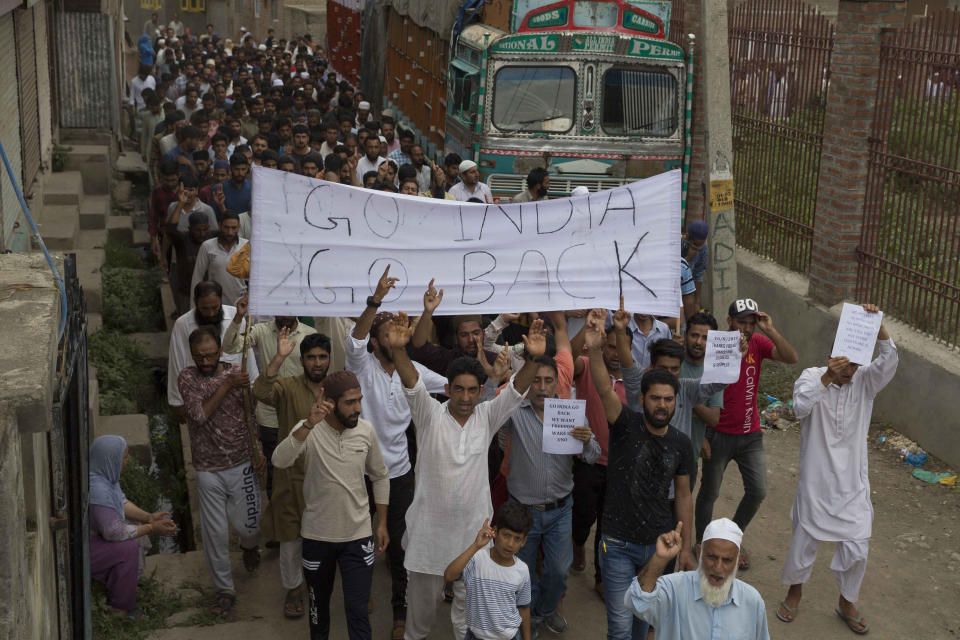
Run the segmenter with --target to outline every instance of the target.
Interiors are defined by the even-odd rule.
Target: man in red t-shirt
[[[793,365],[799,360],[796,351],[774,327],[772,318],[760,310],[754,299],[746,298],[731,302],[728,313],[729,331],[738,330],[749,339],[748,350],[741,362],[741,373],[737,382],[726,387],[723,397],[724,405],[717,425],[707,430],[704,445],[701,486],[697,495],[695,514],[697,541],[701,541],[705,527],[713,518],[713,505],[719,494],[724,471],[731,460],[736,461],[743,480],[744,494],[732,519],[744,531],[757,511],[766,494],[766,464],[762,441],[761,424],[756,404],[762,363],[766,358]],[[749,556],[741,546],[739,564],[740,571],[749,568]],[[766,335],[755,333],[758,328]]]

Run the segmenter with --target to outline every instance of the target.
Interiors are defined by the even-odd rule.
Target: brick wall
[[[870,135],[878,82],[881,30],[901,25],[905,14],[904,2],[897,0],[840,0],[838,7],[837,28],[831,63],[831,86],[826,108],[810,272],[810,296],[828,305],[853,298],[857,276],[857,247],[860,239],[869,157],[868,140]]]

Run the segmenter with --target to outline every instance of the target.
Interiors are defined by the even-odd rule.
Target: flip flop
[[[847,625],[850,630],[859,635],[864,635],[868,633],[870,626],[863,621],[863,616],[856,618],[846,615],[840,608],[836,608],[835,611]],[[863,628],[858,628],[854,626],[855,625],[862,625]]]
[[[750,569],[750,556],[748,552],[742,547],[739,554],[738,571],[744,571]]]
[[[220,617],[226,617],[230,612],[236,600],[236,595],[228,591],[219,591],[216,595],[216,600],[211,609],[214,614]]]
[[[785,604],[785,601],[781,601],[778,608],[776,612],[776,617],[780,620],[786,623],[789,623],[795,620],[799,607],[792,608]],[[786,612],[794,617],[788,618],[780,613],[780,607],[786,610]]]
[[[287,592],[284,604],[284,617],[291,619],[296,619],[304,616],[304,586],[303,584]]]

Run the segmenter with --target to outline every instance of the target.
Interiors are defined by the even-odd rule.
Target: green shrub
[[[148,513],[156,512],[160,503],[161,493],[156,476],[130,457],[121,475],[120,486],[128,500]]]
[[[88,341],[91,364],[96,367],[99,384],[100,415],[116,415],[138,413],[156,397],[156,386],[145,354],[141,347],[115,330],[101,329],[89,337]]]
[[[195,604],[188,601],[175,592],[165,589],[163,585],[153,577],[146,577],[139,580],[137,587],[137,605],[147,617],[137,621],[132,621],[123,616],[116,615],[107,603],[106,591],[101,584],[95,582],[91,594],[92,598],[91,605],[92,637],[96,640],[143,640],[156,630],[165,628],[164,619]]]
[[[101,269],[103,300],[103,320],[105,328],[118,330],[124,333],[162,331],[164,327],[161,297],[159,292],[160,276],[156,271],[123,267],[105,267]]]
[[[104,245],[105,257],[104,267],[114,268],[118,267],[134,269],[146,269],[147,265],[138,253],[130,247],[124,244],[113,241],[109,241]]]

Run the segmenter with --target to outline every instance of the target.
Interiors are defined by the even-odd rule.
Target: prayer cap
[[[706,527],[702,541],[705,542],[712,539],[719,539],[731,541],[740,549],[743,533],[739,526],[731,520],[727,518],[722,518],[713,521]]]
[[[469,170],[477,167],[477,165],[474,161],[470,160],[463,160],[459,166],[459,172],[462,173]]]
[[[703,220],[694,220],[689,224],[687,232],[688,238],[696,240],[704,240],[708,237],[709,226],[707,222]]]
[[[369,111],[371,107],[370,103],[367,101],[360,101],[357,108],[361,110],[367,110]]]
[[[582,196],[589,195],[589,188],[585,186],[581,185],[574,188],[571,193],[571,196]]]
[[[326,398],[335,401],[351,389],[360,389],[360,384],[355,374],[346,370],[342,370],[328,375],[323,379],[322,385]]]

